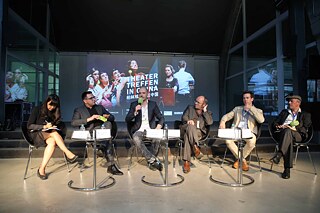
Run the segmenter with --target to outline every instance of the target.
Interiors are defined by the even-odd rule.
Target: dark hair
[[[254,93],[251,91],[245,91],[242,93],[242,97],[244,94],[250,94],[251,98],[254,98]]]
[[[179,61],[178,67],[181,68],[185,68],[186,66],[186,62],[184,60],[180,60],[182,61]]]
[[[50,94],[42,105],[41,108],[41,117],[47,117],[49,116],[52,120],[54,124],[57,124],[58,122],[61,118],[60,102],[60,98],[55,94]],[[56,106],[56,108],[54,110],[50,111],[48,110],[47,105],[48,102],[52,102],[49,104],[52,106]]]
[[[81,96],[82,100],[84,100],[87,96],[88,94],[92,94],[92,92],[90,91],[87,91],[83,92]]]

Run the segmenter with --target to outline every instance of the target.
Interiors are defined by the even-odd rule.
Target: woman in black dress
[[[45,168],[47,164],[52,156],[56,146],[58,146],[64,153],[68,162],[74,163],[78,157],[75,155],[66,147],[62,136],[65,134],[66,130],[64,124],[61,120],[60,101],[59,97],[54,94],[48,96],[45,102],[40,106],[35,107],[32,112],[28,121],[27,127],[30,132],[28,132],[33,142],[36,147],[42,146],[46,146],[44,153],[43,159],[37,172],[37,175],[43,180],[47,179],[47,175],[45,172]]]

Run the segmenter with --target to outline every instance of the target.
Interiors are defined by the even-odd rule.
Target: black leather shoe
[[[280,160],[282,156],[281,153],[277,153],[273,158],[270,159],[274,162],[272,163],[279,164]]]
[[[155,160],[154,162],[150,164],[151,168],[153,167],[154,168],[160,171],[162,171],[163,167],[163,166],[159,160]]]
[[[108,167],[107,172],[113,175],[123,175],[123,172],[122,172],[118,169],[116,165],[111,165],[109,166]]]
[[[78,158],[78,156],[76,155],[72,158],[70,159],[65,155],[67,162],[72,163],[70,164],[75,163]]]
[[[290,168],[285,168],[284,172],[282,174],[282,178],[285,179],[289,179],[290,177]]]
[[[37,172],[37,176],[42,180],[46,180],[48,178],[47,175],[48,174],[42,175],[40,173],[38,168]]]

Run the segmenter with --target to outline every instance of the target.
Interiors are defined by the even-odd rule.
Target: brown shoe
[[[237,160],[236,160],[233,165],[233,168],[238,169],[239,165],[239,161]]]
[[[203,156],[203,155],[200,150],[200,148],[196,145],[194,145],[194,150],[195,156],[197,159],[201,159]]]
[[[183,167],[183,172],[185,173],[189,173],[190,171],[190,162],[189,161],[185,161]]]
[[[248,171],[249,169],[249,167],[246,161],[243,161],[242,164],[242,170],[244,171]]]

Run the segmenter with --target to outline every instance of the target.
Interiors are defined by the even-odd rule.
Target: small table
[[[96,167],[97,145],[97,141],[100,141],[108,139],[112,138],[110,137],[106,137],[102,138],[98,137],[97,139],[97,134],[96,130],[93,130],[93,137],[87,137],[90,135],[89,131],[74,131],[72,138],[75,139],[85,139],[87,143],[88,142],[92,142],[93,144],[93,156],[94,160],[93,167],[93,185],[90,189],[90,187],[86,188],[73,186],[71,185],[75,182],[71,179],[68,183],[69,188],[79,191],[87,192],[96,191],[108,188],[114,185],[115,185],[115,179],[111,176],[109,176],[106,180],[100,181],[102,182],[97,185],[96,180]],[[102,185],[108,181],[109,180],[111,180],[111,183],[104,185]],[[110,129],[105,129],[108,130]]]
[[[235,128],[234,130],[235,132],[233,137],[231,138],[222,138],[220,139],[228,140],[232,139],[238,142],[238,155],[240,160],[239,161],[239,165],[237,171],[237,180],[234,182],[227,182],[216,179],[215,179],[211,174],[209,179],[213,182],[218,184],[227,186],[236,187],[240,187],[249,185],[253,183],[254,183],[254,179],[250,176],[245,174],[243,174],[242,166],[243,150],[243,139],[251,139],[247,137],[243,138],[243,130],[239,128]],[[243,177],[247,178],[250,181],[245,183],[243,181]]]
[[[157,130],[163,132],[165,136],[160,138],[158,137],[147,137],[151,139],[161,139],[165,144],[165,166],[164,164],[165,171],[165,175],[163,183],[153,183],[145,180],[145,176],[142,177],[141,180],[144,184],[151,186],[158,187],[169,187],[174,186],[180,184],[184,181],[184,177],[182,175],[178,174],[177,175],[178,178],[180,178],[180,180],[176,182],[171,182],[171,184],[168,180],[168,154],[169,146],[168,148],[169,139],[177,139],[181,136],[169,136],[170,133],[174,131],[170,130],[166,130],[169,132],[165,133],[165,130]],[[154,135],[158,135],[160,134],[156,134]],[[177,134],[180,135],[180,134],[181,133]],[[154,131],[153,129],[152,131]]]

